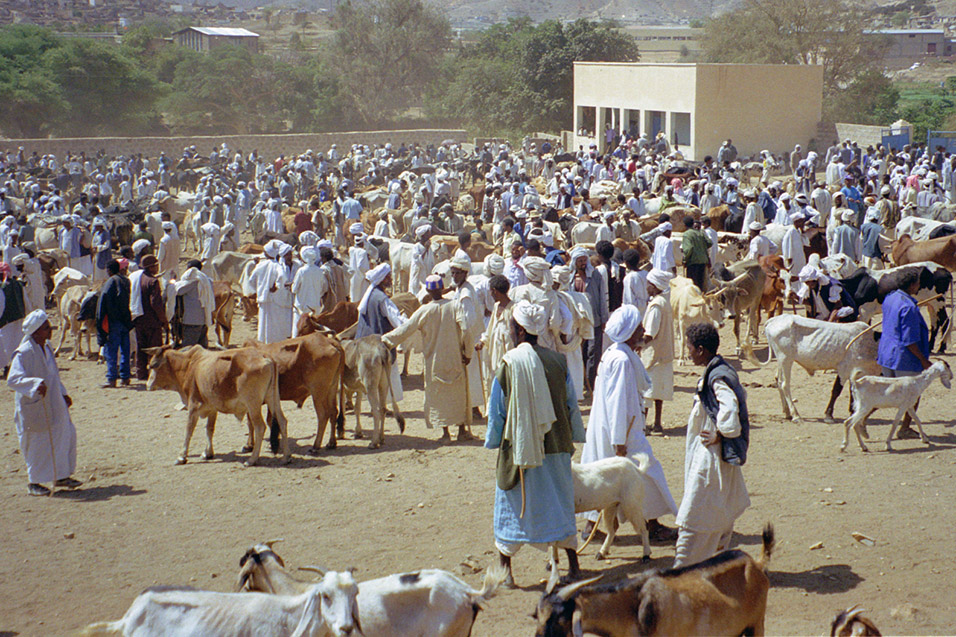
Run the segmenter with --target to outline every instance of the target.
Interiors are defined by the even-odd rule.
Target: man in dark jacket
[[[142,273],[137,277],[135,273],[133,277],[138,284],[136,290],[131,290],[131,294],[140,294],[141,304],[137,307],[141,313],[132,321],[135,328],[137,347],[137,379],[145,381],[148,377],[148,367],[149,357],[143,353],[144,349],[163,345],[163,333],[169,329],[160,284],[156,277],[159,266],[159,260],[153,255],[146,255],[142,260]]]
[[[108,281],[104,284],[97,306],[97,318],[98,342],[104,349],[106,361],[106,382],[100,387],[107,388],[116,388],[116,381],[119,377],[123,386],[130,384],[130,343],[129,334],[132,324],[130,309],[130,281],[120,273],[120,264],[115,260],[110,260],[107,265]]]

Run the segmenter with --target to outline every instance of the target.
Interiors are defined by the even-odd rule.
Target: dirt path
[[[63,380],[72,393],[79,443],[77,477],[86,482],[80,490],[45,499],[26,496],[26,474],[12,421],[13,393],[0,390],[0,408],[9,418],[0,438],[0,492],[5,558],[0,566],[0,635],[60,635],[96,620],[119,618],[142,589],[155,584],[184,584],[221,591],[233,590],[240,555],[255,541],[284,538],[276,548],[290,566],[316,564],[339,570],[355,565],[359,579],[427,567],[448,569],[478,587],[482,575],[463,563],[485,566],[493,560],[492,512],[495,454],[476,443],[442,446],[435,442],[440,432],[425,430],[421,409],[420,359],[414,358],[403,405],[409,420],[405,435],[388,419],[386,448],[370,453],[365,441],[345,440],[336,451],[314,458],[303,454],[315,434],[314,411],[286,403],[293,443],[293,464],[282,467],[268,454],[259,468],[242,468],[245,428],[230,417],[221,417],[215,437],[216,459],[205,463],[198,458],[205,444],[203,427],[197,429],[187,466],[173,466],[184,435],[185,415],[172,392],[146,393],[141,383],[131,389],[101,390],[103,365],[61,358]],[[744,472],[753,504],[736,525],[741,548],[759,554],[759,530],[766,521],[774,522],[780,547],[773,557],[767,624],[768,634],[824,634],[836,611],[859,602],[885,634],[950,634],[956,624],[952,543],[956,517],[956,436],[952,395],[936,382],[924,396],[920,409],[934,448],[915,441],[898,442],[895,453],[861,453],[854,442],[846,454],[837,452],[843,428],[819,422],[833,376],[794,371],[795,397],[806,421],[802,426],[783,421],[772,371],[744,363],[742,377],[748,389],[753,428],[750,457]],[[527,548],[515,560],[515,576],[522,590],[502,592],[477,619],[475,636],[531,635],[534,625],[529,616],[540,594],[545,554]],[[665,405],[666,438],[651,439],[678,502],[683,482],[684,429],[699,369],[678,367],[676,400]],[[587,548],[581,567],[610,581],[640,571],[640,541],[630,527],[623,529],[608,562],[594,560],[598,544]],[[652,567],[671,565],[673,545],[654,545]],[[869,429],[875,440],[886,436],[890,412],[881,412]],[[872,548],[854,541],[850,533],[861,532],[877,541]],[[237,318],[236,343],[254,333]],[[846,415],[846,398],[838,404],[837,415]],[[724,330],[725,351],[733,341],[729,330]],[[355,418],[348,414],[349,438]]]

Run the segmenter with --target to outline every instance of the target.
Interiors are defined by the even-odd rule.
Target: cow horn
[[[272,549],[274,544],[279,542],[284,541],[284,538],[278,538],[263,542],[263,544],[267,546],[271,549]]]
[[[298,567],[298,570],[315,572],[323,576],[327,573],[327,569],[312,565],[307,566],[302,566]]]
[[[570,584],[560,589],[556,594],[561,601],[567,601],[574,594],[582,588],[597,582],[604,576],[599,574],[598,576]]]

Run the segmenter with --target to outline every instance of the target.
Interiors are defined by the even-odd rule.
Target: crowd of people
[[[921,214],[956,195],[955,159],[917,147],[896,151],[836,143],[822,156],[795,148],[789,159],[791,174],[774,180],[775,158],[764,151],[760,185],[739,190],[743,172],[731,139],[700,163],[686,162],[679,151],[641,137],[615,136],[607,151],[485,145],[468,154],[458,144],[364,146],[267,159],[222,145],[203,158],[190,146],[179,159],[68,155],[62,163],[51,155],[0,154],[0,247],[3,251],[0,332],[0,360],[17,395],[16,420],[32,494],[48,493],[42,482],[75,488],[76,434],[69,417],[70,402],[48,343],[51,331],[40,261],[43,230],[55,229],[54,244],[77,277],[86,277],[97,297],[92,315],[105,362],[105,389],[148,378],[146,349],[167,343],[208,347],[215,305],[211,264],[218,255],[254,243],[261,252],[241,286],[258,307],[257,339],[267,344],[295,337],[301,315],[326,313],[346,301],[357,305],[357,337],[379,335],[386,346],[422,352],[425,424],[443,429],[442,441],[471,439],[474,418],[487,418],[485,446],[498,450],[494,529],[502,565],[525,543],[575,549],[576,538],[570,458],[581,442],[583,462],[641,453],[651,457],[644,511],[654,537],[677,542],[677,565],[694,564],[728,545],[735,521],[750,503],[742,474],[750,440],[747,396],[735,371],[721,356],[717,328],[700,322],[687,329],[688,356],[704,369],[687,422],[684,496],[677,505],[648,437],[664,431],[663,403],[673,400],[675,347],[671,286],[681,261],[685,276],[703,292],[712,287],[720,230],[739,224],[735,240],[745,246],[744,259],[780,254],[794,293],[812,319],[856,321],[858,312],[839,280],[806,257],[809,231],[825,232],[828,253],[872,269],[884,267],[879,237],[894,232],[901,215]],[[925,326],[909,291],[887,297],[895,314],[885,323],[879,362],[887,375],[907,375],[929,366]],[[187,174],[198,175],[183,226],[162,207]],[[145,217],[123,245],[115,231],[117,215],[159,214],[155,235]],[[199,254],[187,259],[181,235],[189,222],[200,240]],[[402,293],[415,297],[419,309],[403,312],[392,299]],[[394,272],[397,245],[408,249],[407,272]],[[392,393],[402,400],[398,362],[392,368]],[[593,241],[571,241],[579,227],[593,230]],[[721,229],[708,213],[726,205]],[[379,208],[366,200],[372,188],[383,194]],[[468,171],[478,175],[470,192],[461,186]],[[665,515],[676,515],[676,530],[657,522]],[[777,243],[768,236],[771,223],[783,230]],[[481,261],[472,256],[481,245],[492,249]],[[677,223],[684,227],[679,244],[672,237]],[[591,405],[586,429],[580,412]]]

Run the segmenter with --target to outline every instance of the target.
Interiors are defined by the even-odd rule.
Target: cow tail
[[[406,422],[395,399],[391,379],[391,370],[392,366],[397,360],[397,352],[386,350],[384,372],[386,378],[388,387],[388,395],[392,398],[393,412],[398,425],[400,433],[404,433]]]
[[[279,419],[282,415],[279,394],[279,382],[277,364],[271,363],[272,375],[271,388],[269,392],[268,413],[271,416],[269,421],[270,433],[269,442],[271,451],[275,456],[279,451],[281,430],[279,424]]]
[[[334,441],[337,435],[344,436],[345,420],[345,406],[346,398],[345,375],[345,355],[343,349],[339,367],[339,397],[337,414],[336,419],[336,432],[330,435],[330,439]]]

